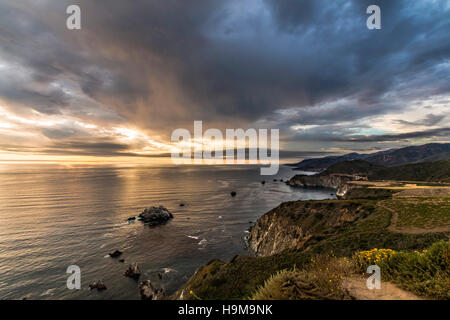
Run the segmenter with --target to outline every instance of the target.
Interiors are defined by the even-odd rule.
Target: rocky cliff
[[[296,175],[288,181],[288,185],[296,187],[321,187],[337,189],[344,185],[347,182],[352,180],[351,177],[343,175],[310,175],[312,176],[304,175]]]
[[[248,244],[251,250],[258,256],[266,256],[276,254],[288,249],[300,249],[308,245],[308,241],[313,237],[349,222],[353,222],[365,208],[361,203],[349,201],[330,200],[328,201],[305,201],[287,202],[270,211],[258,220],[250,232],[248,239]]]
[[[327,188],[331,188],[337,190],[336,194],[340,197],[344,196],[351,187],[346,184],[350,181],[355,180],[353,177],[346,175],[334,175],[336,174],[328,175],[323,175],[319,174],[310,176],[306,175],[297,175],[290,179],[287,184],[293,187],[304,187]]]

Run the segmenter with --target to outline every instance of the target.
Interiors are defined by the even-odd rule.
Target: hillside
[[[371,180],[384,180],[407,181],[440,182],[450,182],[450,160],[412,164],[393,167],[385,167],[361,160],[355,160],[353,161],[345,161],[332,166],[320,174],[320,176],[326,176],[334,174],[361,175],[367,176]]]
[[[376,172],[387,168],[383,166],[375,164],[362,160],[354,160],[352,161],[344,161],[333,165],[319,175],[341,174],[356,175],[363,175],[367,176],[371,175]]]
[[[428,145],[406,147],[406,148],[399,149],[384,155],[373,155],[364,159],[369,162],[389,167],[396,166],[413,163],[417,163],[431,161],[446,160],[450,158],[450,144],[426,144]]]
[[[384,151],[368,154],[351,153],[341,156],[333,156],[318,158],[306,159],[292,166],[296,170],[311,171],[315,171],[319,172],[324,170],[335,164],[345,161],[354,160],[364,160],[371,163],[387,167],[396,166],[413,163],[418,163],[450,159],[450,143],[440,144],[435,143],[419,146],[412,146],[399,149],[391,149]]]
[[[385,180],[408,181],[444,182],[450,182],[450,160],[444,160],[442,161],[430,162],[424,163],[412,164],[396,167],[386,168],[378,170],[369,175],[369,179],[374,180]]]
[[[355,153],[351,153],[341,156],[330,156],[322,158],[317,158],[307,159],[300,162],[292,165],[295,170],[312,171],[318,172],[322,171],[335,164],[344,161],[360,159],[364,158],[366,155]]]
[[[301,277],[300,292],[309,292],[309,288],[326,289],[322,283],[329,283],[328,277],[325,281],[320,281],[320,275],[310,273],[309,271],[320,269],[324,272],[333,265],[318,261],[325,256],[344,257],[348,261],[362,250],[370,250],[374,248],[386,248],[411,252],[424,249],[438,241],[447,239],[449,232],[437,232],[429,231],[418,234],[413,234],[390,230],[393,217],[392,208],[399,211],[398,222],[417,224],[419,220],[410,221],[402,218],[403,211],[409,213],[414,211],[416,205],[404,202],[403,197],[391,203],[389,199],[381,200],[358,199],[354,200],[297,201],[284,203],[270,211],[260,218],[252,228],[248,240],[249,246],[257,256],[237,256],[228,262],[215,260],[198,269],[188,282],[172,296],[177,299],[245,299],[254,296],[256,292],[265,291],[261,288],[273,276],[284,270],[292,270],[301,272],[307,278]],[[433,281],[437,284],[442,283],[440,278],[435,279],[428,275],[420,280],[412,279],[409,284],[403,279],[392,278],[406,288],[418,294],[429,295],[445,295],[445,290],[440,289],[438,293],[423,290],[423,284]],[[441,204],[430,201],[430,205],[436,213],[441,208]],[[432,218],[433,225],[438,225],[434,217],[425,216],[426,220]],[[307,298],[322,299],[319,295]],[[443,218],[448,217],[447,210]],[[397,264],[390,269],[397,268]]]
[[[298,201],[285,202],[263,215],[250,230],[247,240],[248,247],[256,256],[237,256],[228,262],[214,260],[199,269],[171,298],[180,299],[346,299],[359,297],[346,289],[349,279],[360,284],[365,282],[357,277],[375,262],[391,272],[384,275],[383,281],[391,281],[403,289],[423,297],[450,299],[448,288],[450,281],[448,266],[450,247],[448,240],[450,233],[449,188],[445,186],[420,186],[415,184],[387,181],[374,182],[370,180],[385,180],[439,182],[450,182],[450,160],[387,167],[357,159],[333,164],[325,171],[314,176],[298,175],[286,183],[292,186],[306,186],[335,188],[344,195],[340,200]]]

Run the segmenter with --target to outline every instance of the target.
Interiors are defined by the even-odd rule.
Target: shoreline
[[[450,227],[427,231],[410,233],[406,231],[391,229],[392,209],[386,208],[397,203],[409,205],[411,211],[416,207],[409,197],[402,197],[402,190],[389,189],[390,183],[369,189],[366,185],[348,187],[342,196],[334,200],[304,200],[285,202],[265,213],[251,226],[247,241],[252,256],[238,255],[229,261],[213,260],[197,269],[187,282],[171,295],[170,299],[215,299],[242,299],[251,295],[264,284],[264,281],[281,270],[292,268],[307,268],[309,261],[313,257],[331,253],[337,257],[351,257],[359,251],[374,248],[391,248],[406,252],[424,250],[437,242],[447,240],[450,235]],[[299,178],[295,176],[286,183],[294,187],[311,188],[308,186],[292,184]],[[344,183],[335,185],[338,190],[353,182],[349,179],[343,179]],[[408,287],[409,292],[418,293],[415,282]],[[425,202],[428,193],[424,193],[418,201]],[[313,188],[331,188],[327,183],[326,187],[314,184]],[[440,190],[436,195],[440,197],[448,195],[448,189],[443,195]],[[439,208],[441,204],[434,201],[429,204]],[[443,197],[442,206],[447,202]],[[193,291],[195,298],[188,293]],[[447,219],[444,215],[443,224]],[[416,186],[405,185],[409,188]],[[238,287],[235,283],[242,283]]]

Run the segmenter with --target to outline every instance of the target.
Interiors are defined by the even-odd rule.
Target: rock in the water
[[[102,291],[102,290],[106,290],[107,288],[103,281],[99,280],[97,283],[97,290]]]
[[[139,286],[139,290],[140,296],[142,300],[159,300],[164,296],[164,292],[162,289],[158,289],[153,286],[150,280],[148,280],[144,282],[141,282]]]
[[[125,261],[125,259],[120,259],[119,262],[124,263]]]
[[[277,179],[273,179],[274,182],[277,182]]]
[[[147,224],[151,226],[153,226],[164,223],[173,218],[173,217],[172,213],[162,206],[156,207],[152,207],[146,208],[139,216],[142,221]]]
[[[267,182],[263,180],[262,182],[261,180],[261,184],[263,184],[263,185]]]
[[[136,217],[131,217],[126,220],[129,222],[134,222],[136,219]]]
[[[98,291],[102,291],[107,289],[107,288],[103,281],[101,280],[96,281],[98,282],[94,282],[88,286],[90,290],[97,289]]]
[[[141,273],[139,268],[137,264],[138,263],[134,263],[130,265],[129,265],[128,269],[125,271],[124,275],[127,277],[134,278],[132,279],[137,279],[140,277]]]
[[[183,203],[182,203],[178,206],[183,207],[186,205]]]
[[[122,252],[118,250],[113,251],[115,252],[109,253],[109,255],[110,257],[115,258],[120,256],[121,254],[122,256]]]
[[[231,194],[232,197],[234,197],[238,194],[234,191],[232,191]]]
[[[284,182],[284,180],[282,179],[280,179],[280,182]]]

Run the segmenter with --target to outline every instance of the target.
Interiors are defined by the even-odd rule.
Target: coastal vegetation
[[[229,299],[236,300],[249,298],[259,286],[263,285],[266,280],[274,274],[282,270],[296,268],[302,268],[308,264],[311,258],[309,254],[291,250],[278,254],[265,257],[256,257],[241,255],[236,256],[232,260],[225,262],[218,260],[213,260],[206,265],[199,268],[193,276],[189,279],[187,283],[174,294],[173,298],[193,300],[199,299],[210,300],[217,299],[222,300]]]
[[[445,183],[450,182],[450,160],[445,160],[433,162],[410,164],[393,167],[386,167],[368,162],[363,160],[354,160],[350,161],[345,161],[331,166],[319,175],[326,176],[336,174],[358,175],[365,176],[372,181],[382,180],[405,181],[438,182]]]
[[[359,272],[364,272],[368,266],[374,263],[378,265],[383,270],[382,275],[383,280],[392,281],[401,288],[412,292],[420,296],[431,297],[438,299],[450,299],[450,241],[440,241],[423,250],[403,251],[398,252],[390,249],[375,249],[357,253],[354,257],[354,262]]]
[[[393,167],[376,170],[373,174],[368,176],[372,180],[385,180],[408,181],[437,182],[450,183],[450,160],[444,160],[440,161],[415,164],[409,164],[398,167]]]
[[[301,270],[295,267],[291,270],[282,270],[271,276],[262,286],[258,287],[256,291],[251,297],[252,300],[315,300],[319,299],[336,300],[348,300],[352,298],[348,291],[344,289],[343,282],[345,277],[352,273],[353,266],[350,260],[346,259],[338,259],[332,255],[320,255],[311,258],[308,264]]]
[[[315,217],[320,216],[319,220],[310,225],[312,229],[304,229],[305,241],[298,241],[300,234],[287,229],[282,236],[287,243],[295,244],[294,248],[286,247],[283,251],[275,253],[264,251],[256,252],[257,256],[237,256],[229,262],[213,261],[198,270],[194,276],[176,294],[179,299],[182,294],[184,299],[192,299],[188,293],[190,289],[203,299],[246,299],[262,297],[268,298],[268,289],[290,277],[301,280],[296,286],[302,287],[309,281],[318,280],[318,275],[311,270],[337,270],[324,263],[322,269],[311,263],[320,257],[330,255],[335,259],[354,259],[355,253],[373,250],[375,248],[386,248],[376,252],[383,257],[390,252],[399,252],[403,255],[425,250],[434,244],[448,239],[450,232],[430,232],[415,234],[393,232],[389,230],[393,213],[378,205],[379,200],[362,200],[337,200],[297,202],[286,203],[277,208],[268,224],[285,226],[284,223],[305,228],[304,222],[312,218],[308,215],[313,211]],[[315,210],[322,206],[331,213],[342,212],[337,210],[352,210],[358,214],[354,221],[344,221],[340,226],[330,222],[337,217],[331,214],[327,217]],[[412,282],[401,287],[427,297],[439,298],[443,294],[432,291],[441,289],[425,290],[426,282],[434,280],[423,278],[422,285],[412,278]],[[388,278],[396,283],[402,282],[400,275],[403,269],[410,267],[410,272],[419,274],[412,264],[405,260],[406,266],[398,265],[398,273],[388,273],[399,275],[396,279]],[[361,268],[360,260],[355,260],[354,274],[360,274]],[[333,277],[328,273],[329,280],[348,274],[348,270],[344,273],[336,273]],[[325,287],[319,286],[327,292],[315,297],[325,299],[329,293]],[[273,293],[275,298],[288,293],[284,292]],[[396,260],[392,260],[388,268],[394,268]],[[301,290],[297,298],[302,298],[305,292]],[[268,225],[259,226],[266,231]],[[437,280],[444,275],[437,273]],[[299,215],[296,225],[294,216]],[[278,274],[284,270],[291,270],[283,273]]]
[[[364,274],[369,265],[376,264],[380,267],[383,281],[388,281],[418,297],[441,299],[449,299],[450,277],[450,224],[449,189],[443,181],[448,181],[448,160],[435,163],[408,165],[393,169],[395,176],[414,181],[414,177],[423,177],[422,173],[433,177],[414,184],[409,184],[395,180],[379,183],[370,180],[361,185],[356,185],[346,190],[345,197],[338,200],[296,201],[283,203],[260,218],[251,229],[247,243],[256,256],[237,256],[228,262],[215,260],[198,270],[185,285],[175,293],[174,298],[183,299],[346,299],[356,298],[345,284],[349,278],[364,283]],[[368,168],[379,170],[379,166],[359,162],[357,169]],[[424,186],[428,180],[441,181],[431,186]],[[340,168],[345,168],[349,163],[344,163]]]

